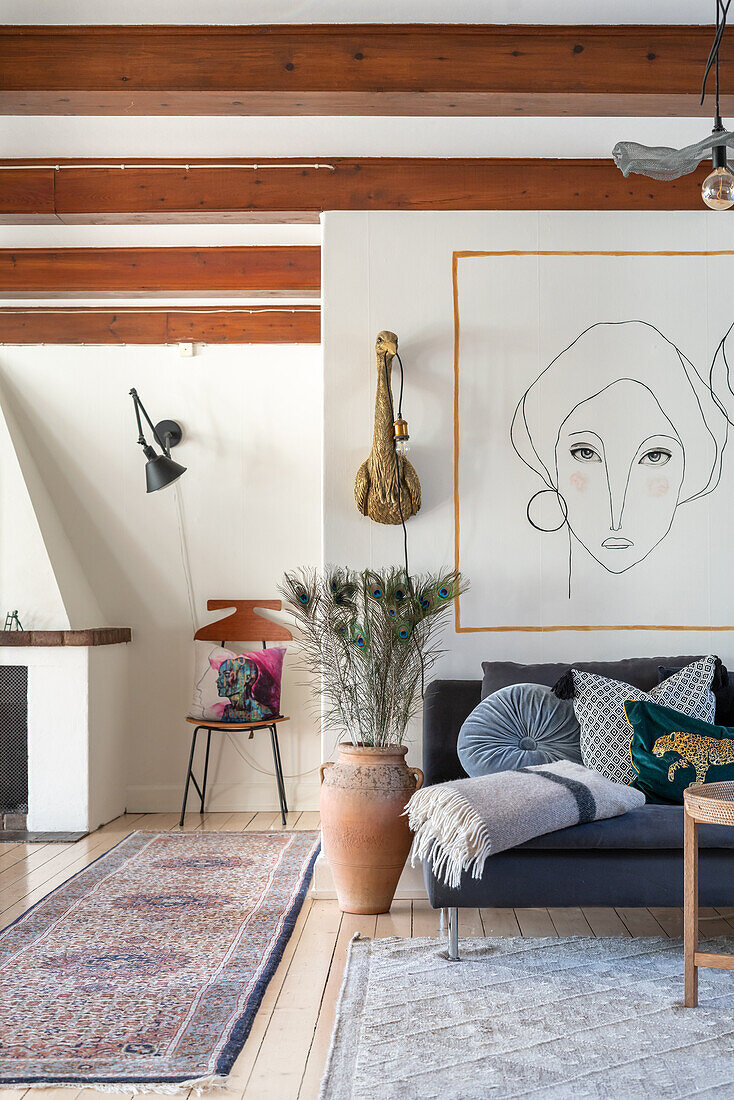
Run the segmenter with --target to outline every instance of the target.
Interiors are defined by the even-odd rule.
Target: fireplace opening
[[[28,668],[23,666],[0,666],[0,830],[24,828],[28,807]]]

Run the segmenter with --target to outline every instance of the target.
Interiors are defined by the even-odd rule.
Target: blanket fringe
[[[419,861],[429,861],[434,875],[452,888],[459,888],[462,872],[467,871],[476,879],[481,878],[486,860],[491,853],[491,841],[484,822],[472,805],[448,784],[419,789],[411,798],[405,811],[414,834],[411,856],[412,867]]]
[[[110,1094],[131,1093],[135,1095],[142,1093],[154,1093],[170,1095],[184,1095],[191,1091],[198,1095],[227,1089],[230,1078],[225,1075],[212,1075],[183,1082],[161,1082],[145,1083],[122,1081],[115,1083],[93,1082],[71,1082],[67,1081],[22,1083],[4,1085],[0,1082],[0,1100],[2,1100],[3,1089],[8,1088],[15,1090],[33,1089],[38,1090],[63,1088],[92,1090]]]

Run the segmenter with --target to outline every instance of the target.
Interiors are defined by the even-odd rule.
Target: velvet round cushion
[[[554,762],[565,759],[581,763],[580,731],[571,700],[559,700],[548,687],[535,684],[516,684],[498,690],[481,702],[465,721],[460,730],[457,747],[460,762],[470,777]]]

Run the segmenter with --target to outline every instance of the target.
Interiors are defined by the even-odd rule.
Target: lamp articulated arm
[[[140,414],[141,411],[150,428],[154,438],[166,456],[170,458],[170,435],[166,434],[165,442],[161,440],[155,426],[151,420],[135,388],[131,388],[129,392],[133,400],[138,430],[139,434],[137,442],[145,448],[147,445],[143,432]],[[151,457],[146,454],[146,457]]]

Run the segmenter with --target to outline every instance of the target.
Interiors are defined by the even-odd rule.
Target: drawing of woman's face
[[[556,448],[557,490],[566,504],[568,524],[574,536],[600,564],[613,573],[621,573],[640,562],[669,533],[678,503],[684,474],[684,452],[679,435],[648,386],[630,379],[617,380],[600,392],[576,405],[560,426]]]

